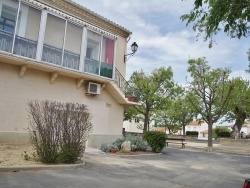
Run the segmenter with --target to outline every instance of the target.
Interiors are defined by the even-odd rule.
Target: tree
[[[184,96],[182,97],[176,98],[169,112],[169,115],[170,119],[174,119],[178,124],[182,126],[183,136],[184,138],[185,136],[185,129],[186,125],[187,125],[197,116],[196,113],[195,109],[194,109],[192,104],[187,96],[186,97],[184,93],[183,92]]]
[[[169,113],[171,108],[170,106],[169,110],[160,110],[156,112],[155,123],[157,126],[158,127],[164,127],[165,131],[165,134],[168,129],[169,134],[171,134],[176,132],[181,129],[179,128],[181,127],[177,124],[176,120],[172,118],[173,119],[169,118]]]
[[[185,14],[181,16],[182,21],[186,21],[187,25],[193,22],[193,27],[194,31],[198,31],[198,35],[205,34],[205,41],[210,37],[210,42],[209,46],[211,47],[213,42],[213,36],[223,29],[224,32],[228,35],[233,38],[235,37],[239,38],[244,37],[248,37],[250,30],[250,0],[195,0],[193,8],[189,14]]]
[[[232,80],[234,87],[229,105],[229,110],[227,114],[227,120],[235,120],[235,123],[232,129],[233,129],[231,136],[240,138],[240,133],[242,126],[244,123],[246,118],[249,117],[250,111],[250,82],[242,79],[243,78],[236,78]]]
[[[136,118],[138,114],[138,112],[135,108],[131,107],[127,108],[124,112],[124,120],[123,118],[124,121],[128,120],[131,121],[131,120]]]
[[[140,71],[135,71],[131,76],[129,82],[130,87],[134,89],[134,94],[136,97],[140,105],[136,106],[132,106],[137,110],[138,113],[143,115],[144,117],[144,125],[143,130],[144,132],[148,130],[149,123],[150,119],[150,114],[157,109],[160,109],[163,104],[167,104],[170,100],[173,93],[174,84],[173,79],[173,73],[171,67],[165,68],[166,67],[162,67],[151,71],[153,72],[149,75],[145,74],[142,70]]]
[[[212,129],[213,123],[217,122],[222,116],[226,114],[229,99],[233,88],[231,83],[230,83],[228,78],[231,71],[228,69],[223,69],[219,68],[211,70],[210,66],[207,65],[208,63],[205,58],[198,58],[197,60],[191,59],[188,61],[189,65],[188,70],[193,80],[189,84],[188,90],[190,93],[188,97],[192,105],[202,118],[208,125],[208,151],[212,151]]]

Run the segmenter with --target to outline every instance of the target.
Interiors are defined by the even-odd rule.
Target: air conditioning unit
[[[101,85],[97,83],[91,82],[89,82],[86,86],[86,93],[88,94],[99,95],[101,90]]]

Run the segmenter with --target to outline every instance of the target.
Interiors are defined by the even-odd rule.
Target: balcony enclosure
[[[10,52],[11,54],[13,45],[14,33],[16,24],[18,8],[19,4],[18,1],[16,1],[4,0],[0,2],[1,6],[0,28],[0,49],[1,51]]]
[[[44,42],[43,47],[42,61],[61,66],[62,62],[63,47],[65,31],[66,21],[62,19],[57,17],[50,14],[47,15],[47,20],[45,30]]]
[[[16,0],[0,0],[0,51],[2,51],[27,58],[35,60],[39,62],[47,63],[51,65],[74,70],[79,72],[83,72],[107,78],[113,78],[114,72],[114,61],[115,41],[112,39],[100,33],[90,30],[86,27],[73,22],[73,21],[44,9],[37,7],[31,6],[27,3]]]
[[[23,4],[21,4],[19,12],[18,22],[16,32],[15,38],[14,49],[13,53],[22,56],[34,59],[36,59],[37,46],[39,33],[41,15],[41,11]]]

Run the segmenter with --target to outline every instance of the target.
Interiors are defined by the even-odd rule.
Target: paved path
[[[250,177],[250,156],[246,155],[241,155],[221,153],[212,153],[202,152],[197,149],[188,149],[165,148],[162,155],[141,156],[133,157],[120,156],[112,154],[106,154],[98,150],[88,148],[83,158],[86,162],[86,166],[76,169],[54,170],[30,171],[11,173],[0,173],[0,188],[11,187],[11,188],[24,187],[53,187],[58,188],[65,187],[104,188],[125,188],[129,187],[144,188],[160,187],[179,188],[233,188],[242,187],[244,179]],[[202,146],[198,144],[197,146]]]
[[[224,143],[222,144],[218,143],[214,143],[213,146],[214,152],[230,153],[233,154],[240,154],[249,155],[250,153],[250,145],[248,144],[240,144]],[[202,151],[206,151],[207,145],[207,141],[187,141],[186,148],[189,149],[193,149]]]

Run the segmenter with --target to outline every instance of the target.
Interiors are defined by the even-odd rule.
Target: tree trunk
[[[213,147],[212,132],[212,128],[213,124],[214,123],[210,122],[208,124],[208,150],[206,151],[211,152],[213,151]]]
[[[242,110],[237,107],[236,107],[234,111],[235,114],[237,118],[236,119],[235,123],[232,128],[232,131],[231,136],[235,138],[240,138],[240,133],[242,126],[243,125],[246,118],[246,113],[242,111]]]
[[[143,133],[147,131],[149,118],[149,113],[147,110],[144,116],[145,118],[144,117],[144,122]]]
[[[147,129],[147,131],[151,130],[149,129],[150,125],[150,121],[148,117]]]
[[[184,139],[186,135],[185,132],[185,125],[183,125],[183,137]]]
[[[234,125],[233,124],[232,131],[232,136],[235,138],[240,138],[240,133],[242,126],[244,123],[245,119],[243,120],[237,118]]]

